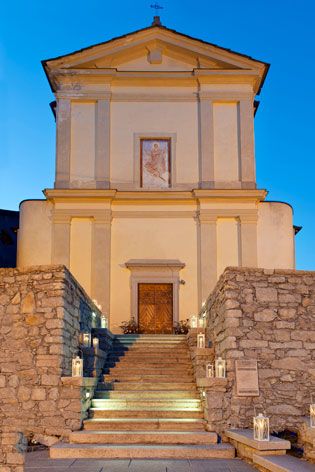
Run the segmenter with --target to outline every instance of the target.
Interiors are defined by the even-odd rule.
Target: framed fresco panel
[[[140,186],[144,188],[169,188],[171,184],[171,138],[140,138]]]

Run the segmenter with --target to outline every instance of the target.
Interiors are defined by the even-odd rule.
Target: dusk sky
[[[289,202],[294,207],[294,224],[304,227],[296,238],[297,269],[315,270],[314,234],[315,230],[314,212],[315,128],[314,124],[315,44],[315,4],[313,0],[223,0],[219,2],[202,0],[198,2],[170,0],[159,3],[165,8],[160,13],[162,24],[178,31],[219,45],[270,63],[271,67],[259,99],[261,103],[255,119],[257,186],[269,190],[268,199]],[[49,104],[54,98],[41,65],[41,60],[65,54],[150,25],[154,14],[150,6],[154,1],[88,1],[18,1],[2,2],[0,22],[0,208],[17,210],[20,200],[43,198],[42,189],[53,187],[55,152],[55,123]]]

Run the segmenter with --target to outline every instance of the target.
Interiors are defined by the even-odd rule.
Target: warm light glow
[[[91,333],[82,333],[82,343],[84,347],[91,347]]]
[[[101,328],[107,328],[107,319],[105,315],[102,315],[101,318]]]
[[[203,328],[205,327],[205,318],[201,317],[199,317],[198,322],[198,327]]]
[[[76,356],[72,361],[72,376],[75,377],[82,377],[83,375],[83,359],[82,359],[78,356]]]
[[[269,418],[260,413],[259,415],[253,418],[254,439],[260,441],[269,441]]]
[[[99,348],[99,339],[94,337],[92,343],[93,343],[93,347],[95,348]]]
[[[226,361],[219,357],[215,362],[215,376],[218,378],[225,378],[226,376]]]

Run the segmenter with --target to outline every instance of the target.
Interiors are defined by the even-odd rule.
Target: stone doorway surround
[[[179,271],[185,267],[185,263],[178,260],[168,259],[131,259],[124,264],[131,271],[130,278],[131,297],[130,310],[131,315],[138,323],[138,284],[141,283],[173,283],[173,322],[178,322],[179,318],[179,290],[180,278]]]

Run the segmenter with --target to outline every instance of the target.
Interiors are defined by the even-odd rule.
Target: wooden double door
[[[141,333],[162,334],[171,334],[173,331],[173,284],[169,283],[165,284],[143,283],[138,283],[138,325]]]

